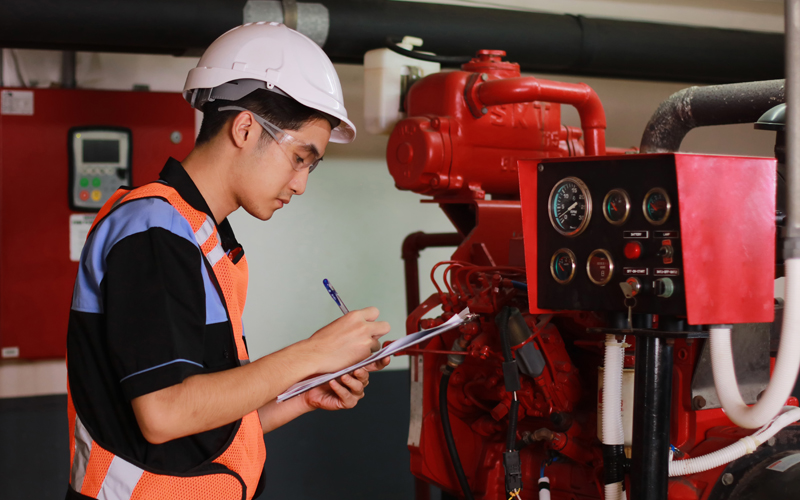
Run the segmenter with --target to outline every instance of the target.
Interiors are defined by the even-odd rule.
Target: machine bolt
[[[488,108],[484,107],[481,109],[481,113],[483,114],[487,114],[488,112]]]
[[[695,407],[699,409],[703,409],[706,405],[706,401],[703,397],[698,395],[693,398],[693,402]]]
[[[433,129],[437,130],[440,128],[441,124],[441,120],[437,117],[432,119],[431,120],[430,122]]]
[[[170,139],[173,144],[179,144],[182,140],[182,136],[181,132],[177,131],[173,131],[170,135]]]
[[[484,82],[488,80],[488,74],[484,73],[482,73],[480,77],[483,82],[484,80]]]
[[[538,171],[542,172],[544,170],[544,166],[543,164],[539,164],[538,167]]]
[[[721,476],[721,481],[723,485],[728,486],[734,483],[734,476],[730,473],[726,473]]]

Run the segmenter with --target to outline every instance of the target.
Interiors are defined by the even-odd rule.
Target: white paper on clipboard
[[[299,382],[277,397],[277,401],[280,403],[309,390],[369,364],[375,361],[392,355],[404,349],[420,343],[451,329],[465,322],[471,311],[466,308],[443,324],[436,327],[408,335],[392,343],[360,362],[334,373],[325,374]]]

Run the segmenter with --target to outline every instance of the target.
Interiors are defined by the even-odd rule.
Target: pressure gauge
[[[671,211],[671,203],[669,197],[664,189],[660,188],[652,188],[645,196],[643,204],[643,210],[645,218],[653,225],[661,225],[667,221]]]
[[[630,199],[628,193],[622,189],[611,189],[604,198],[603,207],[603,213],[607,221],[614,225],[620,225],[624,224],[628,217],[630,210]]]
[[[570,250],[566,248],[562,248],[554,253],[550,263],[551,273],[556,282],[563,284],[567,284],[573,279],[576,266],[576,258],[574,253]]]
[[[597,249],[592,252],[587,260],[587,273],[590,279],[594,284],[602,286],[606,285],[612,278],[614,267],[613,261],[609,252],[603,249]]]
[[[567,177],[558,182],[552,189],[549,197],[548,206],[549,217],[552,225],[559,233],[571,237],[576,236],[583,232],[589,223],[592,211],[591,196],[585,183],[576,177]]]

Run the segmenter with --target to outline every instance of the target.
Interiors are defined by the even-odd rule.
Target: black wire
[[[500,311],[497,323],[500,333],[501,343],[505,362],[513,361],[513,357],[508,334],[508,323],[511,311],[511,309],[507,306]]]
[[[470,488],[460,460],[451,429],[448,410],[447,395],[449,380],[453,370],[449,365],[441,378],[439,390],[439,404],[440,416],[447,446],[450,457],[463,493],[466,500],[474,500],[472,493]]]
[[[519,401],[517,399],[513,399],[511,403],[511,407],[509,411],[509,423],[507,437],[506,449],[509,451],[516,450],[516,434],[518,414]]]
[[[398,41],[392,37],[387,37],[386,42],[387,48],[401,55],[420,60],[448,65],[460,65],[471,61],[472,58],[468,56],[446,56],[426,54],[411,50],[408,50],[398,46]]]

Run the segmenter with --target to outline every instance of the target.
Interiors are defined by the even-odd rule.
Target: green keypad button
[[[83,187],[88,187],[89,183],[89,182],[88,178],[84,178],[86,177],[80,179],[80,186]]]
[[[99,177],[95,177],[94,179],[93,177],[92,183],[94,187],[99,187],[101,184],[101,180]]]

